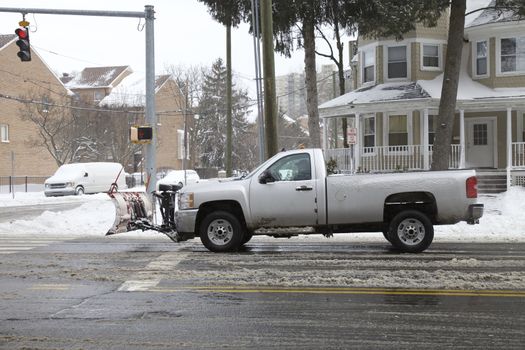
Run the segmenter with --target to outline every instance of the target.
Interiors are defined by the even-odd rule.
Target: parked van
[[[52,177],[48,178],[45,182],[45,196],[80,195],[86,193],[92,193],[105,192],[109,191],[111,184],[116,182],[118,190],[127,188],[125,177],[125,173],[121,164],[108,162],[93,162],[89,163],[77,163],[65,164],[60,167]]]

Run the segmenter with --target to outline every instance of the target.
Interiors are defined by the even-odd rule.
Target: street
[[[277,240],[255,237],[241,253],[211,254],[196,240],[176,245],[157,233],[149,238],[133,238],[129,236],[85,237],[66,240],[64,236],[27,237],[18,235],[5,235],[0,238],[0,349],[114,349],[293,348],[297,349],[392,348],[466,348],[521,349],[525,339],[525,244],[434,243],[424,254],[398,254],[385,242],[359,244],[323,239],[303,239]]]

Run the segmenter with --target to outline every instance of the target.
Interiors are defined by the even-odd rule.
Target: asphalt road
[[[0,244],[0,349],[334,349],[522,349],[525,342],[525,244],[434,244],[423,254],[400,254],[392,251],[387,243],[360,244],[326,241],[320,243],[306,240],[252,240],[242,252],[227,254],[208,253],[198,242],[174,243],[160,236],[144,239],[121,238],[117,236],[68,240],[58,236],[38,239],[18,236],[1,236]]]

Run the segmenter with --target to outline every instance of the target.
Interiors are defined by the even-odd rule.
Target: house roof
[[[12,41],[16,36],[15,34],[0,34],[0,49],[2,48]]]
[[[397,82],[395,83],[386,83],[363,87],[326,102],[319,106],[320,109],[323,109],[345,105],[349,106],[353,105],[368,104],[372,104],[380,102],[422,99],[428,98],[431,96],[415,82]]]
[[[480,12],[478,16],[471,22],[465,27],[469,28],[488,24],[517,21],[521,18],[512,11],[501,9],[487,8]],[[496,1],[492,0],[486,7],[493,7],[496,5]]]
[[[145,74],[141,72],[134,72],[124,78],[117,86],[112,89],[111,93],[102,99],[99,105],[102,106],[110,106],[117,107],[121,106],[136,107],[141,107],[145,106]],[[172,78],[171,75],[158,75],[155,79],[155,93],[157,93],[160,89],[168,80]]]
[[[130,66],[114,66],[110,67],[88,67],[83,70],[79,74],[68,81],[64,82],[66,86],[71,89],[102,88],[109,87],[113,87],[113,84],[120,75],[127,70],[131,70]]]

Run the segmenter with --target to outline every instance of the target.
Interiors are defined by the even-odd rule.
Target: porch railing
[[[360,162],[358,167],[355,160],[353,144],[351,148],[335,149],[325,149],[325,157],[328,161],[331,157],[337,162],[337,166],[340,171],[344,173],[367,172],[386,172],[416,170],[425,170],[424,155],[424,145],[390,146],[362,147],[360,155]],[[461,146],[458,144],[451,145],[450,168],[455,169],[460,168],[461,158]],[[432,146],[429,146],[429,159],[428,166],[432,161]]]
[[[512,144],[512,168],[525,168],[525,142],[515,142],[513,143]]]

